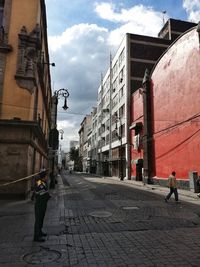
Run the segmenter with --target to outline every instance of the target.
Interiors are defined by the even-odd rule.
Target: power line
[[[199,112],[185,120],[177,122],[175,124],[168,127],[162,129],[154,133],[154,135],[155,135],[164,131],[166,131],[173,128],[197,118],[200,117],[200,112]],[[15,107],[20,109],[20,108],[29,110],[33,110],[36,108],[33,108],[11,104],[0,103],[0,104],[4,106],[8,106]],[[85,116],[89,114],[84,113],[70,112],[62,111],[58,111],[59,114],[63,113],[65,114],[74,115]],[[154,120],[154,122],[163,122],[161,121],[176,122],[173,120],[168,120],[161,119],[157,120]],[[126,117],[122,117],[122,119],[126,119]],[[41,109],[38,109],[38,111],[41,111]],[[200,122],[200,121],[194,121],[196,122]]]

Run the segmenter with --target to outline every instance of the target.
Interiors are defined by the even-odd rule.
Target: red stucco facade
[[[196,28],[186,33],[174,43],[162,57],[154,69],[151,77],[152,81],[153,99],[154,107],[153,105],[154,128],[156,177],[167,177],[172,170],[176,170],[178,178],[188,179],[188,171],[196,171],[200,172],[200,89],[199,80],[200,62],[199,37]]]
[[[174,42],[164,54],[157,63],[151,74],[152,116],[153,146],[154,160],[155,176],[159,178],[167,178],[171,171],[175,169],[178,178],[188,180],[188,171],[198,171],[200,174],[200,87],[199,83],[200,63],[200,52],[199,35],[196,28],[191,29]],[[132,122],[135,123],[139,117],[143,115],[143,102],[138,91],[133,94],[132,109]],[[132,149],[131,156],[133,162],[138,157],[142,155],[142,151]],[[132,163],[131,176],[135,176],[135,167]]]

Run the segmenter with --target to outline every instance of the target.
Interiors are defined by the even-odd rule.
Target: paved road
[[[130,184],[113,179],[102,178],[81,174],[69,174],[63,171],[62,178],[58,177],[58,183],[56,190],[52,191],[52,198],[49,203],[45,220],[45,230],[49,233],[45,243],[36,243],[32,241],[34,217],[33,210],[34,204],[30,201],[12,202],[8,203],[0,202],[0,266],[8,267],[37,266],[55,266],[62,267],[89,266],[93,267],[98,266],[118,267],[129,266],[180,266],[200,266],[200,206],[185,202],[175,203],[173,199],[167,204],[162,195],[156,194],[154,190],[143,190]]]
[[[73,248],[78,249],[79,255],[78,259],[73,257],[74,250],[69,256],[72,266],[81,262],[93,266],[200,266],[200,229],[199,206],[186,203],[176,203],[172,200],[169,204],[164,203],[162,196],[149,192],[136,189],[115,180],[98,178],[83,176],[72,175],[70,176],[64,176],[64,182],[68,182],[70,186],[64,198],[65,213],[64,219],[68,241],[68,244]]]

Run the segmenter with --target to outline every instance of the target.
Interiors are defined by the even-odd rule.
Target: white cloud
[[[75,25],[70,28],[66,29],[61,35],[57,36],[50,36],[49,39],[49,44],[50,50],[55,51],[61,48],[65,45],[68,45],[77,40],[81,37],[86,37],[92,32],[107,32],[107,29],[103,28],[104,27],[99,27],[95,24],[82,24],[84,23],[76,25]]]
[[[65,151],[69,150],[69,142],[72,140],[78,140],[77,127],[76,123],[71,121],[65,120],[58,120],[57,128],[58,130],[62,130],[64,131],[63,135],[63,139],[61,139],[61,133],[59,133],[59,144],[61,145],[61,149]]]
[[[117,12],[114,4],[105,3],[95,4],[95,5],[95,10],[100,17],[109,21],[116,23],[118,23],[117,28],[110,32],[110,35],[108,39],[109,44],[115,46],[119,45],[125,33],[131,33],[147,35],[156,37],[162,26],[163,20],[161,12],[157,12],[150,7],[146,7],[142,5],[136,5],[129,9],[125,9],[123,8]]]
[[[51,70],[51,77],[54,91],[63,88],[67,88],[70,94],[68,100],[69,109],[65,112],[62,111],[63,100],[59,99],[58,112],[58,129],[64,129],[64,137],[61,143],[63,149],[67,150],[70,140],[78,140],[78,132],[81,122],[86,114],[90,113],[93,106],[96,106],[97,98],[97,92],[99,85],[102,71],[104,74],[109,65],[109,58],[110,52],[114,52],[119,45],[126,32],[154,36],[156,37],[162,26],[162,14],[153,10],[151,7],[145,7],[140,4],[129,9],[119,9],[113,4],[105,3],[95,4],[95,10],[98,15],[105,20],[111,21],[116,28],[109,31],[107,28],[96,25],[97,24],[82,23],[72,26],[66,29],[59,35],[49,36],[49,49],[51,62],[55,62],[56,67]]]
[[[75,123],[70,122],[69,124],[69,121],[65,120],[61,120],[59,121],[58,122],[58,126],[57,124],[58,128],[57,126],[58,129],[63,129],[63,128],[67,129],[72,128],[75,126]]]
[[[114,8],[115,10],[115,5],[112,3],[104,3],[105,2],[98,4],[99,3],[95,3],[95,10],[99,16],[103,19],[105,19],[113,21],[119,21],[120,17],[120,14],[115,13]]]
[[[75,56],[73,57],[72,57],[68,60],[71,62],[77,62],[78,58]]]
[[[66,151],[69,144],[69,140],[78,140],[78,132],[81,122],[85,115],[90,113],[92,107],[96,105],[98,83],[100,79],[101,72],[105,71],[109,62],[109,56],[110,48],[105,41],[108,39],[108,33],[107,29],[98,26],[94,24],[79,24],[67,29],[59,35],[49,37],[49,47],[51,62],[55,62],[56,67],[51,69],[51,78],[54,90],[57,90],[61,88],[65,88],[69,90],[68,105],[69,109],[65,113],[62,109],[64,99],[60,97],[58,107],[58,128],[64,129],[64,137],[62,141],[63,146]]]
[[[200,0],[184,0],[183,2],[183,6],[188,14],[188,19],[191,21],[196,22],[196,23],[200,21]]]

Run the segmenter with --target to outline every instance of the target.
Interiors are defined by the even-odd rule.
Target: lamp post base
[[[51,189],[55,189],[55,175],[52,173],[50,173],[50,181],[49,188]]]

